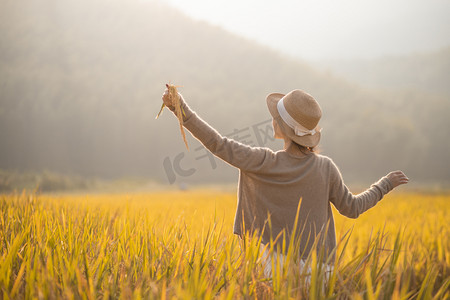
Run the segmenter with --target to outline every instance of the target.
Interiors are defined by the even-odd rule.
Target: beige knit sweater
[[[302,235],[294,237],[299,244],[303,259],[309,254],[315,236],[329,224],[328,230],[324,234],[324,240],[325,250],[330,251],[336,247],[336,239],[334,221],[331,207],[332,203],[341,214],[354,219],[377,203],[386,194],[393,188],[388,178],[384,177],[364,192],[354,196],[346,186],[337,167],[331,159],[325,156],[311,153],[302,157],[295,156],[285,151],[274,152],[267,148],[251,147],[222,136],[188,107],[184,102],[185,115],[184,126],[212,153],[229,164],[239,169],[238,200],[234,226],[234,233],[243,237],[244,230],[254,234],[262,234],[262,243],[266,244],[283,232],[288,245],[293,229],[298,206],[301,200],[297,233],[302,231]],[[267,222],[270,215],[270,226]],[[276,241],[281,246],[280,239]]]

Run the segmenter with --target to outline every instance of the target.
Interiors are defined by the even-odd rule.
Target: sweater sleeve
[[[391,182],[387,177],[383,177],[377,182],[371,185],[371,187],[356,196],[352,194],[344,183],[342,176],[336,165],[332,161],[331,165],[330,176],[330,200],[340,213],[345,216],[351,218],[356,218],[361,214],[377,204],[384,196],[393,189]]]
[[[184,110],[184,127],[210,151],[216,156],[235,167],[245,171],[254,172],[261,168],[263,165],[269,150],[266,148],[248,146],[229,138],[221,136],[219,133],[206,122],[199,117],[195,112],[191,110],[184,100],[182,106]]]

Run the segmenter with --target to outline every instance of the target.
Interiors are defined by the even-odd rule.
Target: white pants
[[[272,257],[270,254],[270,249],[263,244],[260,245],[260,250],[262,254],[262,259],[264,266],[264,275],[267,279],[272,277]],[[273,253],[274,265],[276,268],[278,263],[280,266],[281,271],[285,262],[285,257],[283,254],[276,252]],[[328,280],[334,270],[334,266],[325,265],[326,280]],[[311,275],[312,271],[311,266],[308,266],[305,275],[306,273],[305,283],[309,285],[311,279]],[[306,266],[306,262],[302,259],[299,264],[299,268],[302,273]]]

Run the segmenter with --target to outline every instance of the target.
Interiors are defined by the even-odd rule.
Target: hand
[[[386,176],[389,180],[394,188],[402,184],[405,184],[409,182],[409,178],[401,171],[395,171],[391,172]]]
[[[162,99],[166,107],[170,108],[169,109],[173,111],[174,110],[174,106],[172,102],[172,101],[169,96],[169,92],[167,88],[166,88],[162,97]]]
[[[163,102],[166,107],[167,107],[172,111],[176,110],[172,100],[169,96],[169,92],[167,88],[166,88],[162,97]],[[181,107],[185,102],[185,101],[182,95],[178,92],[178,95],[180,99]]]

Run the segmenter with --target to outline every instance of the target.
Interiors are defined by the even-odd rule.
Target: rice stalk
[[[161,193],[139,195],[94,195],[34,196],[32,202],[27,195],[5,195],[0,213],[0,298],[29,299],[47,298],[68,299],[164,299],[246,299],[449,299],[449,276],[450,232],[448,227],[450,196],[394,195],[391,201],[384,201],[377,211],[368,213],[355,223],[336,214],[336,228],[339,240],[334,271],[330,280],[326,280],[321,249],[312,252],[309,262],[311,266],[311,280],[308,286],[303,278],[307,269],[299,270],[291,249],[287,249],[293,259],[286,259],[283,267],[274,265],[272,278],[265,278],[262,261],[261,240],[248,234],[241,240],[228,230],[233,225],[235,195],[199,192],[189,192]],[[412,207],[404,215],[393,207]],[[389,216],[394,211],[397,218],[385,223],[384,216]],[[421,222],[411,222],[411,215],[420,217]],[[424,196],[431,206],[423,207]],[[436,246],[439,238],[442,249]],[[272,243],[266,246],[275,250]],[[374,234],[368,234],[373,226]],[[407,222],[406,229],[401,225]]]
[[[185,132],[183,126],[183,116],[186,116],[184,110],[182,106],[181,98],[177,90],[177,86],[172,85],[170,84],[166,84],[169,93],[168,94],[169,99],[171,102],[175,110],[175,114],[179,122],[180,130],[182,137],[187,149],[189,150]],[[158,118],[162,112],[165,106],[165,104],[163,103],[159,112],[157,116],[156,117],[157,120]]]

